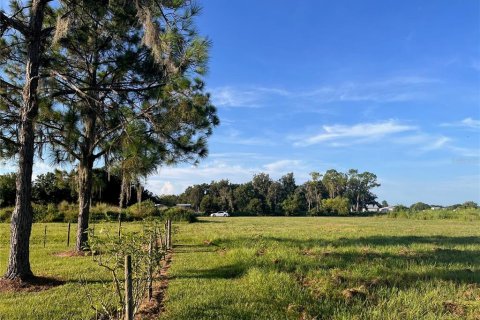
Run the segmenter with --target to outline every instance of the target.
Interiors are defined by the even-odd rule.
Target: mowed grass
[[[174,224],[174,254],[169,274],[170,278],[165,299],[165,312],[160,319],[446,319],[480,319],[480,221],[422,220],[378,218],[359,218],[254,217],[250,218],[202,218],[198,224]],[[59,278],[66,281],[64,285],[40,292],[0,293],[0,319],[91,319],[95,314],[86,300],[86,290],[94,297],[108,299],[110,276],[89,257],[59,257],[54,254],[66,250],[66,224],[47,224],[47,244],[43,249],[43,233],[45,224],[34,224],[32,238],[32,267],[35,274]],[[9,224],[0,224],[0,271],[5,272],[8,255]],[[103,230],[115,232],[116,224],[103,223],[95,225],[95,234]],[[142,231],[140,223],[125,223],[125,232]],[[72,224],[72,248],[75,231]],[[78,283],[83,278],[85,285]]]
[[[41,276],[52,277],[65,281],[65,284],[40,292],[0,293],[0,320],[23,319],[90,319],[96,315],[88,299],[89,294],[94,301],[109,299],[109,293],[113,297],[111,278],[110,274],[96,264],[91,257],[60,257],[55,254],[73,249],[75,243],[76,225],[72,223],[70,247],[67,249],[67,223],[37,223],[33,225],[31,240],[31,267],[35,275]],[[8,260],[10,225],[3,222],[0,226],[0,271],[2,275],[6,270]],[[95,232],[99,233],[102,229],[106,232],[116,232],[117,225],[113,223],[95,224]],[[141,224],[134,223],[124,224],[126,232],[141,231]],[[43,245],[44,229],[47,225],[47,239],[45,249]]]
[[[174,253],[165,305],[166,311],[160,319],[461,319],[480,319],[480,221],[473,221],[388,219],[384,218],[329,218],[253,217],[249,218],[203,218],[200,223],[177,225]]]

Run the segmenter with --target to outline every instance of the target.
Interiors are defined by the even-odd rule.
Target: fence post
[[[121,216],[121,211],[118,216],[118,237],[120,240],[121,236],[121,223],[122,225]]]
[[[68,225],[67,238],[67,248],[69,247],[70,241],[70,234],[71,228],[71,224],[69,221]]]
[[[132,256],[129,255],[125,256],[125,320],[133,320],[133,301],[132,278],[132,274],[131,257]]]
[[[153,241],[154,248],[153,248],[155,255],[155,261],[157,265],[160,261],[159,255],[158,238],[157,232],[157,228],[155,225],[153,237],[154,239],[154,243]],[[160,240],[161,242],[161,238],[160,236]]]
[[[168,233],[169,232],[168,227],[168,219],[165,223],[165,250],[168,250],[169,246],[169,241],[168,243],[169,238]]]
[[[163,251],[165,247],[164,246],[164,240],[163,235],[160,228],[159,229],[158,236],[160,243],[160,249]]]
[[[43,246],[45,249],[46,245],[47,229],[47,225],[45,225],[44,230]]]
[[[152,287],[153,277],[152,272],[153,274],[152,266],[154,262],[153,259],[153,235],[150,235],[149,252],[149,258],[148,263],[149,261],[148,270],[148,296],[149,302],[152,298],[153,289]]]
[[[168,221],[168,249],[172,249],[172,221],[170,218]]]

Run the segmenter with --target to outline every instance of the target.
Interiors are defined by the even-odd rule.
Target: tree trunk
[[[357,193],[356,204],[356,212],[359,212],[359,197],[360,197]]]
[[[12,216],[11,223],[10,250],[8,265],[5,278],[12,279],[26,279],[33,276],[30,266],[29,257],[29,241],[32,227],[33,215],[31,204],[32,170],[34,154],[34,122],[38,113],[38,99],[37,94],[39,69],[41,57],[41,34],[43,25],[45,1],[37,0],[33,0],[30,12],[30,19],[28,29],[28,35],[25,36],[28,43],[26,63],[25,83],[23,89],[23,104],[20,113],[19,138],[19,149],[18,156],[19,162],[18,173],[16,183],[16,192],[15,209]]]
[[[79,208],[78,222],[77,235],[76,246],[75,251],[82,251],[88,248],[88,234],[87,232],[89,220],[90,205],[90,201],[92,192],[92,181],[93,161],[87,161],[85,162],[81,162],[78,169],[79,192],[78,196]]]
[[[137,202],[139,207],[141,206],[142,198],[142,194],[143,190],[142,183],[141,185],[140,181],[137,181],[136,189],[137,195]]]
[[[87,234],[89,220],[90,202],[92,195],[93,173],[93,166],[95,158],[93,154],[94,152],[94,140],[96,132],[96,115],[94,111],[94,104],[89,109],[85,116],[84,123],[84,143],[82,149],[82,158],[79,163],[78,174],[79,192],[78,197],[79,207],[78,226],[77,230],[76,251],[83,251],[88,249],[88,232]]]

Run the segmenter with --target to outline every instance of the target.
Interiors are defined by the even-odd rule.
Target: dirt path
[[[170,268],[172,260],[172,252],[169,252],[166,256],[164,261],[161,262],[162,266],[160,270],[157,274],[155,278],[153,285],[153,290],[152,299],[148,302],[148,298],[144,301],[140,307],[140,309],[135,316],[135,320],[144,320],[157,319],[164,311],[164,300],[169,281],[168,274],[168,269]]]

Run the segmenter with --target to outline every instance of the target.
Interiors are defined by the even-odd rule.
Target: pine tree
[[[18,169],[17,173],[15,209],[12,216],[11,224],[10,251],[8,265],[5,279],[27,279],[33,276],[30,266],[29,255],[29,241],[33,217],[31,205],[32,175],[35,141],[35,123],[42,100],[39,93],[39,80],[42,76],[41,71],[46,64],[45,53],[51,33],[53,29],[46,18],[52,10],[48,7],[49,0],[34,0],[30,1],[11,1],[11,8],[12,16],[0,11],[0,85],[0,106],[1,156],[8,156],[16,155],[18,159]]]
[[[55,102],[45,115],[42,124],[45,128],[55,160],[77,163],[78,180],[79,209],[76,250],[84,250],[88,245],[87,233],[90,201],[92,194],[92,171],[95,163],[102,160],[106,167],[117,165],[124,168],[124,183],[131,182],[151,171],[156,165],[174,163],[181,161],[194,161],[207,155],[206,137],[211,134],[212,126],[219,124],[215,109],[210,102],[209,95],[204,92],[204,84],[200,77],[206,69],[208,41],[197,36],[192,24],[192,19],[200,10],[189,1],[162,2],[152,1],[104,1],[85,0],[76,6],[69,7],[69,12],[59,16],[57,24],[62,26],[55,35],[56,47],[54,80],[49,83],[55,93]],[[138,137],[145,141],[152,141],[147,148],[139,149],[128,144],[138,144]],[[145,164],[141,159],[148,153]]]

